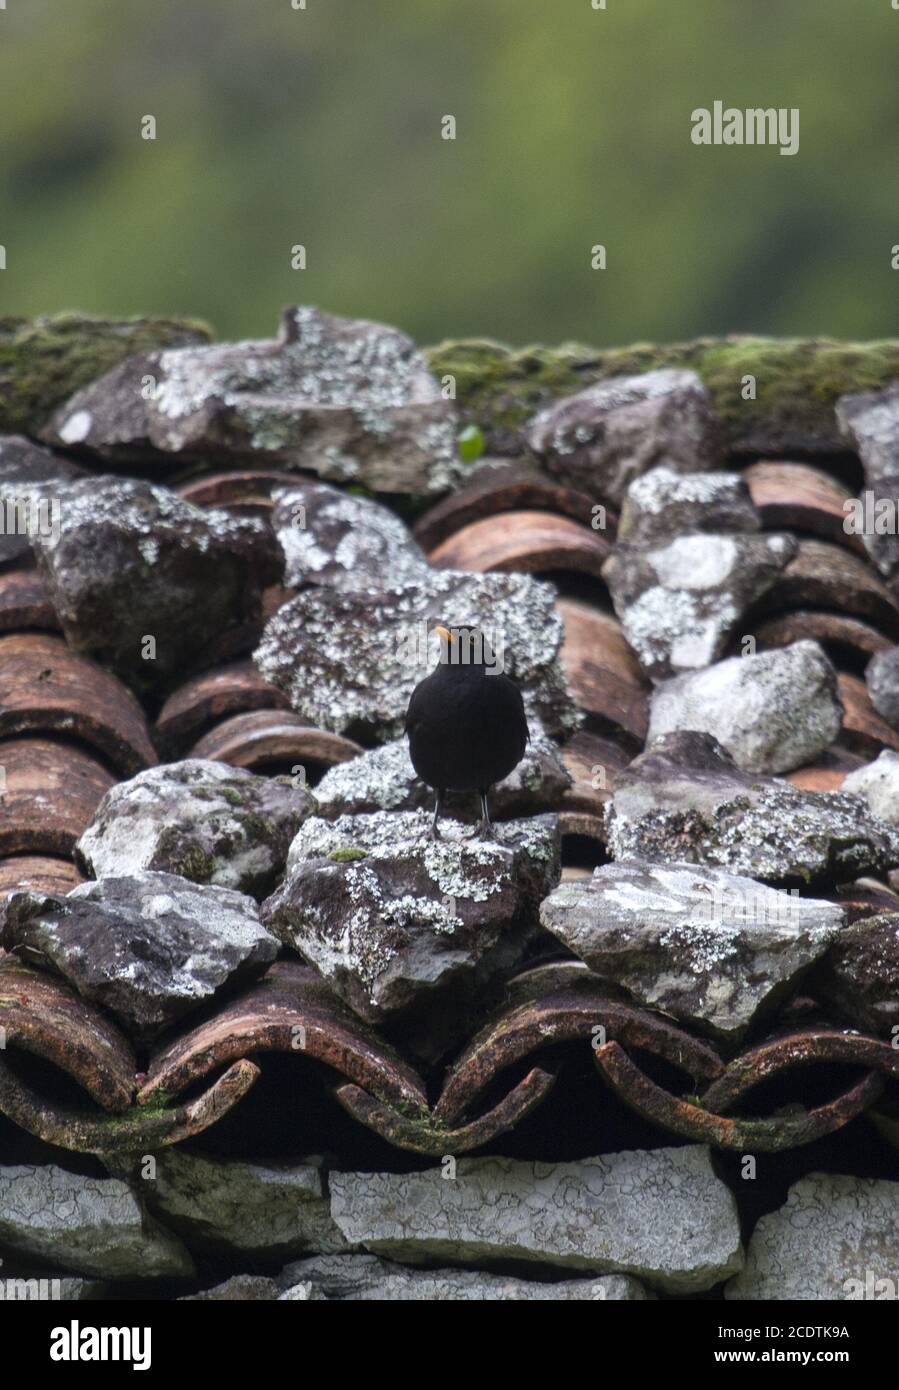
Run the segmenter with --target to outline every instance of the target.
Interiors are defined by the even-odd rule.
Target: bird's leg
[[[436,789],[436,796],[434,814],[429,838],[433,840],[440,839],[440,832],[438,826],[438,822],[441,810],[443,796],[444,794],[442,789]]]
[[[476,829],[476,832],[479,838],[492,840],[496,839],[495,831],[490,819],[488,804],[488,789],[482,789],[480,793],[482,813],[482,817]]]

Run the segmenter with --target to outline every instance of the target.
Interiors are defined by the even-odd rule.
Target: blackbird
[[[412,763],[418,776],[437,792],[431,838],[439,838],[438,820],[446,791],[479,791],[481,799],[482,818],[477,833],[494,838],[486,797],[490,787],[508,775],[522,759],[530,735],[519,686],[497,668],[493,654],[477,628],[435,626],[441,640],[440,660],[435,670],[416,686],[409,703],[405,724]]]

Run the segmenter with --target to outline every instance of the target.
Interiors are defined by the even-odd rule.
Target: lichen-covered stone
[[[330,1180],[332,1214],[348,1240],[378,1254],[408,1263],[458,1263],[540,1262],[544,1267],[630,1275],[670,1293],[696,1292],[710,1288],[743,1266],[735,1198],[713,1172],[707,1147],[692,1146],[641,1152],[624,1152],[567,1163],[529,1163],[494,1157],[458,1160],[454,1176],[445,1176],[441,1168],[411,1173],[332,1173]]]
[[[429,839],[430,817],[419,810],[307,820],[291,845],[285,882],[262,906],[262,919],[276,935],[314,965],[352,1007],[369,1022],[384,1019],[419,1004],[434,990],[478,986],[498,971],[517,964],[536,926],[538,903],[558,881],[560,848],[558,820],[550,815],[503,823],[494,841],[479,838],[471,828],[446,819],[440,840]]]
[[[25,563],[30,559],[32,533],[40,530],[51,536],[58,521],[69,484],[85,475],[82,468],[23,437],[14,436],[0,436],[0,564]]]
[[[553,475],[620,505],[632,480],[661,462],[683,473],[713,469],[723,460],[723,437],[700,379],[692,371],[662,370],[629,377],[612,378],[566,398],[538,413],[527,427],[526,441]]]
[[[382,810],[406,810],[433,806],[434,794],[417,776],[411,762],[407,740],[402,738],[359,755],[353,759],[330,769],[316,787],[315,796],[320,814],[328,818],[347,813],[359,813]],[[490,794],[491,815],[495,819],[555,808],[572,782],[557,747],[543,731],[534,717],[529,720],[531,737],[522,760],[509,776],[492,788]],[[479,808],[476,795],[446,795],[445,806],[452,814],[469,819]]]
[[[211,339],[210,327],[198,321],[163,318],[140,318],[116,320],[71,313],[34,318],[0,317],[0,432],[37,434],[54,409],[87,384],[104,375],[127,357],[154,349],[198,345]]]
[[[263,589],[280,578],[283,559],[269,528],[257,519],[201,510],[166,489],[145,482],[107,477],[86,479],[69,486],[61,513],[58,537],[35,537],[34,549],[68,642],[78,651],[87,652],[138,685],[164,685],[202,661],[203,649],[229,631],[239,632],[259,621]]]
[[[245,770],[207,760],[191,759],[149,769],[113,787],[104,797],[76,849],[79,861],[93,878],[129,876],[147,870],[170,873],[203,884],[212,884],[260,897],[271,891],[283,870],[289,846],[302,821],[316,803],[303,787],[296,787],[288,780],[257,776]]]
[[[889,389],[879,392],[858,393],[844,396],[837,401],[836,409],[837,419],[844,437],[858,450],[864,470],[866,485],[874,487],[886,481],[899,478],[899,386],[894,382]]]
[[[815,971],[812,987],[816,997],[825,999],[837,1010],[839,1015],[854,1026],[883,1037],[892,1038],[894,1029],[899,1023],[899,913],[883,912],[860,920],[847,927],[840,933]]]
[[[646,751],[616,775],[615,789],[605,809],[608,850],[614,859],[717,866],[773,885],[833,885],[852,881],[866,873],[881,873],[899,862],[899,832],[869,814],[862,798],[842,793],[818,793],[802,790],[785,781],[741,772],[723,748],[707,733],[679,732],[656,739]]]
[[[15,893],[8,899],[3,944],[41,967],[58,971],[87,999],[110,1011],[136,1040],[145,1041],[208,1000],[226,983],[256,978],[277,955],[277,942],[261,924],[255,902],[247,896],[221,887],[194,884],[167,873],[141,873],[84,883],[63,898],[35,893]]]
[[[701,377],[733,451],[758,457],[789,457],[792,453],[845,452],[846,445],[836,421],[835,407],[840,395],[880,389],[899,378],[899,340],[860,343],[821,338],[772,338],[738,334],[725,338],[708,337],[670,345],[642,344],[601,350],[581,344],[533,345],[517,350],[487,339],[447,341],[427,350],[428,361],[437,376],[452,375],[463,422],[480,426],[488,452],[520,454],[524,427],[532,415],[552,402],[605,379],[672,367],[691,369]],[[756,384],[753,394],[746,393],[747,377]]]
[[[865,800],[872,815],[893,825],[899,825],[899,753],[885,748],[873,762],[864,765],[849,773],[842,784],[841,791],[860,796]]]
[[[808,763],[832,744],[840,732],[843,710],[837,690],[836,672],[818,642],[803,640],[785,647],[749,656],[734,657],[703,670],[678,676],[658,686],[652,694],[647,742],[673,731],[705,732],[713,736],[745,771],[781,773]]]
[[[895,1299],[899,1266],[899,1183],[859,1178],[848,1175],[816,1172],[803,1177],[790,1188],[785,1206],[760,1218],[750,1239],[745,1267],[725,1288],[726,1299],[767,1301],[796,1300],[818,1301]]]
[[[602,569],[626,637],[647,673],[655,680],[709,666],[722,655],[745,613],[771,586],[797,551],[797,543],[791,535],[679,534],[666,543],[647,549],[619,542]]]
[[[680,473],[662,463],[634,480],[629,487],[622,509],[618,529],[618,540],[632,545],[647,547],[687,533],[753,533],[760,529],[760,517],[751,499],[747,484],[741,474],[720,472],[698,473]]]
[[[285,585],[295,588],[308,584],[355,590],[364,586],[391,586],[424,580],[430,572],[425,556],[402,521],[385,506],[367,498],[354,496],[324,484],[303,480],[294,487],[277,489],[271,521],[285,557]]]
[[[655,1298],[637,1279],[622,1275],[603,1275],[551,1283],[492,1274],[483,1271],[447,1268],[427,1270],[408,1268],[372,1255],[352,1254],[315,1257],[289,1265],[280,1273],[279,1282],[284,1287],[280,1301],[646,1301]]]
[[[49,1164],[0,1167],[0,1245],[14,1252],[47,1262],[50,1266],[97,1278],[129,1280],[188,1277],[194,1274],[192,1259],[178,1239],[149,1218],[127,1184],[116,1178],[95,1178]]]
[[[899,542],[895,530],[895,509],[899,491],[899,385],[893,383],[889,390],[844,396],[837,403],[837,417],[842,434],[857,450],[863,466],[865,487],[875,505],[862,511],[863,521],[859,529],[867,552],[881,573],[887,576],[893,575],[899,565]],[[887,526],[879,522],[876,507],[881,499],[887,503]]]
[[[268,623],[253,659],[264,678],[286,694],[293,708],[311,723],[364,741],[386,742],[402,735],[408,701],[417,683],[427,673],[433,648],[428,641],[428,622],[434,620],[481,628],[507,674],[517,680],[549,734],[573,730],[580,721],[558,660],[564,628],[554,606],[554,590],[548,585],[521,574],[474,574],[434,570],[423,581],[391,588],[362,587],[352,592],[310,587],[282,606]]]
[[[259,1261],[293,1257],[305,1252],[334,1252],[346,1249],[346,1242],[332,1219],[320,1162],[297,1163],[254,1163],[190,1153],[178,1145],[165,1149],[157,1158],[155,1178],[146,1183],[147,1199],[155,1214],[185,1240],[190,1247],[220,1254],[236,1253]]]
[[[799,898],[722,870],[672,864],[660,866],[624,862],[597,867],[591,879],[560,884],[541,906],[541,923],[602,978],[625,988],[639,1003],[672,1016],[730,1043],[738,1043],[762,1013],[770,1013],[797,981],[825,952],[845,921],[842,909],[831,903]]]
[[[867,687],[872,703],[879,714],[894,728],[899,728],[899,645],[886,651],[876,653],[866,667],[865,678]]]
[[[445,492],[465,470],[457,455],[455,412],[410,339],[397,330],[362,320],[344,319],[307,306],[285,309],[278,339],[164,350],[133,357],[77,394],[56,412],[42,436],[46,442],[86,452],[118,463],[151,462],[170,467],[179,460],[261,462],[311,471],[332,482],[363,484],[375,491],[423,494]],[[141,390],[148,378],[152,389]]]

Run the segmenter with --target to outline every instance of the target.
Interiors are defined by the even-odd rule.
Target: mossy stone
[[[212,340],[212,330],[202,321],[161,317],[116,320],[71,313],[34,318],[0,317],[0,433],[36,434],[53,412],[75,392],[119,364],[124,358],[155,349],[203,344]]]

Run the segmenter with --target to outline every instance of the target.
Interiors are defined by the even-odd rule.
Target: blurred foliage
[[[605,12],[585,0],[306,0],[305,10],[281,0],[9,0],[0,15],[0,235],[8,260],[0,279],[0,312],[30,314],[70,308],[110,314],[177,313],[207,318],[226,336],[271,334],[280,304],[297,300],[401,324],[421,341],[483,333],[513,341],[576,339],[600,345],[734,331],[873,337],[895,334],[898,273],[890,269],[890,249],[899,239],[895,152],[899,121],[899,13],[885,0],[607,0]],[[794,159],[771,148],[697,148],[690,142],[691,112],[718,99],[735,106],[800,107],[800,152]],[[607,245],[608,270],[591,270],[590,247]],[[157,140],[141,140],[141,117],[157,118]],[[291,269],[291,247],[306,245],[307,269]],[[456,116],[457,140],[441,139],[441,118]]]

